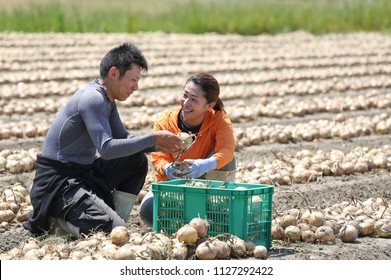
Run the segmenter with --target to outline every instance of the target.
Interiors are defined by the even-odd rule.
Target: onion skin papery
[[[321,226],[317,228],[315,232],[315,236],[318,242],[322,244],[325,244],[334,240],[335,238],[334,232],[332,228],[328,226]]]
[[[312,230],[306,230],[301,232],[301,240],[306,243],[314,243],[316,239],[315,234]]]
[[[198,237],[197,230],[191,226],[187,224],[186,224],[179,229],[176,234],[177,239],[181,242],[183,242],[188,245],[191,245],[196,243],[198,239]]]
[[[213,245],[215,246],[217,250],[216,259],[227,259],[230,257],[231,253],[231,249],[227,242],[219,240],[220,239],[216,238],[212,240]]]
[[[390,238],[391,236],[391,220],[381,219],[377,221],[376,221],[374,225],[374,230],[376,234],[383,238]]]
[[[318,211],[316,212],[312,212],[310,215],[309,219],[309,223],[314,226],[319,227],[324,225],[326,221],[326,219],[323,213]]]
[[[353,243],[358,237],[358,232],[357,228],[352,225],[346,225],[341,228],[338,236],[343,242],[348,243]]]
[[[129,231],[126,227],[122,226],[118,226],[114,228],[113,228],[110,234],[110,237],[113,244],[117,245],[121,245],[129,241],[130,235]]]
[[[299,228],[295,226],[289,226],[284,230],[285,235],[290,242],[295,242],[300,240],[301,236],[301,232]]]
[[[262,245],[257,245],[254,249],[253,254],[255,258],[260,259],[266,259],[267,257],[268,252],[266,247]]]
[[[235,236],[230,237],[227,242],[228,245],[231,249],[231,256],[236,257],[241,257],[246,255],[246,250],[245,241]]]
[[[209,224],[208,223],[206,220],[199,218],[193,218],[189,223],[189,225],[195,229],[196,229],[198,237],[201,238],[205,237],[208,231]]]
[[[273,223],[272,226],[272,239],[277,240],[283,240],[284,236],[285,236],[284,232],[284,228],[277,223]]]
[[[216,257],[217,253],[217,249],[210,240],[209,240],[199,244],[196,249],[196,255],[198,259],[203,260],[214,260]]]

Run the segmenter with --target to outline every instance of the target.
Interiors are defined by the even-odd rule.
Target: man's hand
[[[152,133],[154,133],[156,150],[158,150],[167,153],[173,153],[178,152],[182,150],[184,146],[184,141],[175,134],[171,132],[164,130],[160,130],[162,131],[156,131]]]

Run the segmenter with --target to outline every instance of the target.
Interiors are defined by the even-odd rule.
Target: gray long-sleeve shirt
[[[103,159],[111,159],[130,155],[142,151],[154,151],[154,137],[152,132],[141,136],[134,136],[128,133],[121,120],[115,102],[110,102],[103,86],[99,84],[99,80],[95,80],[87,86],[79,90],[74,94],[66,105],[57,115],[48,131],[47,135],[44,142],[41,154],[45,157],[56,160],[68,161],[81,164],[91,164],[96,157],[96,152],[98,152]]]

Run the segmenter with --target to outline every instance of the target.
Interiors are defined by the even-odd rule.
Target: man
[[[36,161],[36,172],[30,196],[33,210],[24,226],[34,235],[40,235],[54,229],[59,228],[76,237],[98,230],[109,232],[115,227],[120,225],[125,226],[137,195],[144,184],[148,169],[148,162],[144,152],[159,151],[173,153],[183,148],[183,141],[173,133],[166,131],[157,131],[136,137],[127,132],[118,113],[115,100],[124,101],[136,90],[143,70],[148,71],[147,61],[138,47],[130,43],[125,43],[107,52],[100,64],[100,79],[94,81],[74,94],[64,108],[58,113],[47,134],[41,152]]]

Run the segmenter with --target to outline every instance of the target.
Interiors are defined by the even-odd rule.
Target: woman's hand
[[[217,160],[216,158],[212,156],[212,157],[205,159],[188,160],[184,160],[184,162],[189,163],[189,167],[182,171],[182,173],[188,174],[187,176],[191,178],[198,178],[205,174],[207,172],[211,170],[216,169],[217,165]]]

